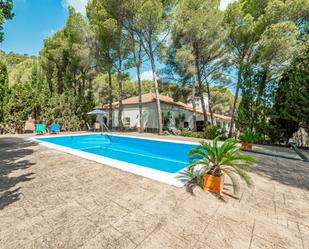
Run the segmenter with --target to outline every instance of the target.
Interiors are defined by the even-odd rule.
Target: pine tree
[[[0,122],[3,122],[4,120],[4,112],[6,104],[7,104],[9,87],[8,82],[8,74],[7,67],[5,63],[0,61]]]

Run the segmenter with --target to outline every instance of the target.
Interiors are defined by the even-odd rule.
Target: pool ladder
[[[104,122],[103,121],[101,128],[101,134],[102,136],[104,131],[104,127],[109,134],[110,132],[111,132]],[[109,142],[113,142],[112,137],[108,134],[104,134],[104,135],[108,136],[106,137],[111,141]]]

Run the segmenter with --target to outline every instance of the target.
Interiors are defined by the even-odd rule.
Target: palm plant
[[[251,179],[247,172],[251,170],[251,164],[255,162],[255,159],[251,156],[237,153],[242,148],[237,145],[237,141],[234,139],[229,139],[225,140],[221,147],[218,143],[219,137],[216,137],[213,142],[203,142],[196,148],[192,149],[189,153],[191,161],[186,173],[190,178],[190,175],[196,178],[194,181],[199,185],[203,185],[203,177],[200,176],[207,174],[218,177],[222,177],[223,173],[228,176],[231,180],[233,187],[235,195],[239,190],[239,184],[237,175],[246,182],[249,187],[252,185]],[[196,170],[198,167],[198,174],[194,173]]]
[[[259,140],[260,136],[259,134],[254,132],[249,131],[245,131],[247,132],[241,134],[239,137],[240,140],[245,142],[252,143],[253,143]]]

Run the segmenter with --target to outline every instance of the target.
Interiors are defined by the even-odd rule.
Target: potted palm
[[[252,150],[252,144],[257,141],[259,140],[259,134],[250,131],[246,131],[246,132],[241,134],[239,137],[242,147],[246,150]]]
[[[193,181],[198,185],[207,190],[218,193],[221,193],[225,176],[229,177],[231,180],[235,194],[237,194],[239,190],[239,184],[238,179],[239,177],[245,181],[249,187],[251,184],[251,180],[247,172],[251,170],[251,164],[255,162],[254,158],[248,155],[240,154],[238,153],[241,147],[237,145],[237,141],[233,139],[228,139],[220,146],[218,143],[219,136],[212,142],[203,142],[196,148],[191,150],[189,154],[191,162],[185,174],[191,178],[190,185]]]

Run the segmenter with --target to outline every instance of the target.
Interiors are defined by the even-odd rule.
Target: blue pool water
[[[158,170],[171,173],[175,173],[188,166],[188,154],[189,150],[196,147],[196,145],[161,141],[146,139],[142,139],[130,137],[106,135],[102,134],[96,134],[92,135],[70,136],[39,138],[37,140],[43,141],[59,145],[110,158]]]

